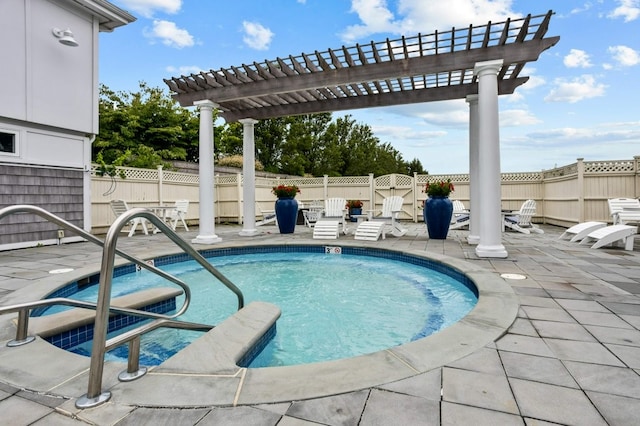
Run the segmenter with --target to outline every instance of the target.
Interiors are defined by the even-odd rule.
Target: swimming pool
[[[292,248],[274,247],[248,248],[208,252],[202,254],[244,292],[246,301],[258,300],[270,302],[283,309],[275,337],[249,367],[258,367],[292,365],[346,358],[382,350],[422,338],[453,324],[469,312],[477,301],[476,289],[464,275],[437,262],[382,250],[345,248],[340,255],[325,253],[325,247],[309,246]],[[188,321],[217,324],[234,313],[236,304],[234,295],[214,281],[194,262],[172,257],[157,259],[156,264],[189,284],[193,291],[192,306],[181,318]],[[141,362],[146,365],[157,365],[198,337],[199,333],[163,328],[143,338]],[[139,273],[118,274],[114,281],[114,297],[137,289],[166,285],[165,281],[144,270]],[[89,288],[72,297],[86,300],[95,299],[96,288]],[[113,359],[126,361],[127,347],[121,347],[112,353]],[[76,353],[89,354],[90,342],[74,348]]]

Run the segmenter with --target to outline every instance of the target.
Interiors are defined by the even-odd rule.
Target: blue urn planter
[[[275,203],[275,211],[280,234],[294,233],[298,212],[298,202],[292,197],[284,197],[282,198],[278,198]]]
[[[425,205],[423,211],[424,220],[427,226],[430,239],[446,239],[448,232],[453,212],[453,205],[451,201],[448,197],[434,197],[430,197],[425,201]]]

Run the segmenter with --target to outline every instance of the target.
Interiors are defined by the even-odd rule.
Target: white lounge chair
[[[303,216],[305,223],[305,225],[311,228],[314,227],[315,223],[320,220],[322,216],[323,210],[322,204],[316,201],[311,203],[308,209],[303,209]]]
[[[145,235],[148,235],[147,220],[141,217],[137,217],[128,222],[130,229],[128,233],[128,238],[134,235],[136,231],[138,225],[140,225]],[[120,199],[110,200],[110,205],[115,216],[118,217],[130,209],[126,201]],[[127,232],[123,228],[122,232]]]
[[[357,227],[355,232],[354,239],[358,240],[377,241],[381,236],[383,240],[386,238],[385,227],[386,226],[385,222],[379,221],[364,221],[359,223]]]
[[[322,220],[315,223],[313,234],[313,239],[337,239],[339,236],[339,230],[340,222],[331,220]]]
[[[640,200],[631,198],[616,198],[612,199],[608,199],[608,204],[613,225],[619,224],[636,223],[640,223]]]
[[[452,230],[459,229],[470,225],[470,216],[469,211],[464,205],[462,201],[458,200],[452,200],[453,208],[453,212],[451,221],[449,229]]]
[[[324,210],[321,219],[315,224],[316,228],[320,222],[329,221],[336,221],[342,225],[342,233],[346,235],[348,231],[346,224],[347,222],[346,216],[349,210],[346,207],[346,198],[327,198],[325,202]]]
[[[637,226],[622,225],[618,224],[597,229],[586,236],[580,243],[581,245],[592,244],[591,247],[595,249],[616,243],[622,242],[626,250],[630,251],[633,250],[634,240],[637,233]]]
[[[189,204],[189,200],[175,200],[175,208],[170,211],[169,218],[170,224],[173,230],[175,231],[179,222],[181,222],[185,229],[185,231],[188,231],[188,227],[185,220],[188,209]]]
[[[275,210],[262,210],[258,204],[255,205],[257,205],[259,210],[260,210],[260,215],[262,219],[258,221],[256,221],[255,225],[260,226],[272,223],[277,225]]]
[[[543,234],[544,231],[532,223],[531,220],[536,211],[536,204],[535,200],[527,200],[522,205],[519,211],[512,215],[506,215],[503,220],[504,226],[506,227],[525,234],[530,234],[531,232]]]
[[[563,234],[558,239],[568,239],[572,242],[580,241],[595,230],[606,227],[608,225],[604,222],[592,221],[577,224],[565,230]]]
[[[367,210],[369,221],[375,220],[382,221],[391,228],[391,234],[397,237],[401,237],[406,234],[407,230],[406,228],[402,227],[399,221],[399,215],[402,211],[402,206],[404,202],[403,198],[399,196],[393,196],[389,197],[386,197],[383,201],[382,209],[378,215],[374,216],[375,210]]]

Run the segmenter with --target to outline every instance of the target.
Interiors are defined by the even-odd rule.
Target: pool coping
[[[227,406],[282,402],[322,397],[360,390],[411,377],[426,372],[457,360],[496,340],[503,335],[516,318],[519,306],[516,295],[508,284],[495,273],[468,262],[443,255],[428,254],[423,251],[383,248],[387,251],[438,261],[467,275],[478,288],[478,304],[462,320],[440,332],[413,342],[370,354],[346,359],[294,366],[249,369],[239,367],[223,373],[208,371],[186,372],[160,366],[149,369],[149,373],[136,381],[125,383],[117,382],[116,374],[127,366],[122,363],[106,362],[102,389],[111,391],[113,400],[123,404],[147,406],[197,407],[206,406]],[[78,397],[87,392],[89,359],[58,349],[38,338],[34,343],[18,348],[0,348],[0,380],[28,389]],[[374,245],[345,241],[335,243],[300,241],[280,245],[348,246],[369,248],[379,248]],[[54,279],[59,285],[95,273],[100,267],[86,267]],[[202,249],[246,247],[246,243],[230,242]],[[39,283],[35,291],[50,292],[55,284],[50,278],[47,283]],[[175,254],[174,250],[166,253],[153,253],[152,258]],[[17,301],[27,295],[18,290],[14,296]],[[7,324],[0,323],[3,334],[9,332]],[[251,245],[260,246],[274,244],[255,241]],[[27,300],[33,300],[34,293],[32,289]]]

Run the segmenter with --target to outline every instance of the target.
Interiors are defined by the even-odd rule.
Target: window
[[[0,130],[0,154],[17,154],[17,145],[18,133],[4,130]]]

